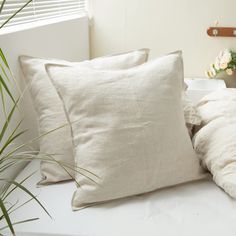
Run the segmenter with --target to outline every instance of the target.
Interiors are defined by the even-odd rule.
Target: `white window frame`
[[[85,0],[32,0],[32,2],[30,3],[10,21],[2,28],[0,30],[0,34],[6,32],[16,31],[18,30],[30,28],[42,25],[73,19],[87,15],[86,11],[87,7],[86,5],[87,1]],[[27,0],[7,0],[0,15],[0,25],[11,15],[17,11],[23,5],[29,1]]]

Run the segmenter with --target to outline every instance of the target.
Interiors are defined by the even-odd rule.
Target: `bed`
[[[40,179],[40,173],[36,172],[24,185],[32,190],[38,197],[51,214],[52,219],[49,218],[42,209],[33,202],[27,204],[12,216],[15,220],[22,219],[22,212],[25,219],[30,218],[39,217],[40,219],[34,222],[16,226],[17,235],[32,236],[64,235],[71,236],[84,236],[137,235],[150,235],[148,236],[161,235],[165,236],[180,235],[184,236],[191,235],[224,235],[231,236],[235,235],[236,229],[236,203],[209,179],[203,180],[161,190],[140,196],[136,196],[88,208],[75,212],[72,211],[69,203],[71,200],[71,193],[75,188],[74,182],[67,182],[55,185],[48,186],[37,188],[36,184]],[[17,178],[18,182],[31,173],[39,169],[39,162],[35,160],[30,163],[19,175]],[[12,196],[12,199],[26,199],[25,193],[19,192],[19,196]]]
[[[137,236],[146,235],[150,236],[159,235],[167,236],[178,235],[185,236],[190,235],[194,236],[203,235],[224,235],[231,236],[235,235],[236,229],[236,202],[223,192],[209,177],[203,180],[189,183],[161,190],[146,194],[113,201],[84,209],[79,211],[72,211],[70,204],[72,196],[71,195],[76,188],[74,182],[64,182],[59,184],[40,187],[36,185],[41,179],[39,169],[40,164],[38,160],[34,160],[26,166],[24,170],[19,174],[16,180],[20,181],[35,171],[35,174],[25,182],[25,186],[33,192],[43,204],[52,216],[52,220],[36,203],[32,201],[25,205],[20,210],[13,213],[11,218],[15,221],[22,220],[22,212],[24,215],[24,219],[39,217],[41,219],[29,223],[16,225],[15,228],[18,236],[51,236],[55,235],[62,236],[110,236],[133,235]],[[202,96],[212,90],[220,89],[225,86],[219,82],[214,82],[202,81],[201,95],[197,92],[198,88],[194,85],[195,82],[191,80],[185,80],[189,86],[189,92],[190,98],[192,93],[191,89],[195,91],[192,100],[198,100],[200,95]],[[20,191],[16,194],[12,195],[10,201],[15,203],[19,198],[21,202],[26,201],[30,198],[24,193]]]

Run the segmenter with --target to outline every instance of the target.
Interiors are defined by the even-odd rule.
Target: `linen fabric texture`
[[[149,53],[149,49],[142,49],[122,54],[103,57],[89,61],[75,62],[74,63],[66,61],[54,59],[45,59],[26,56],[20,56],[19,59],[24,76],[29,85],[33,103],[37,114],[38,122],[38,127],[40,135],[47,133],[53,130],[54,131],[42,137],[39,144],[41,153],[50,154],[53,161],[41,161],[41,168],[42,180],[39,184],[48,184],[71,179],[74,178],[75,169],[71,136],[70,131],[65,114],[62,103],[58,95],[45,70],[45,63],[56,63],[60,65],[77,66],[78,68],[83,67],[112,70],[125,69],[142,64],[147,61]]]
[[[190,137],[192,138],[194,131],[194,129],[199,127],[201,125],[202,121],[201,117],[196,106],[188,97],[185,91],[183,91],[182,98],[183,107],[184,115],[186,126],[188,130]]]
[[[198,109],[203,121],[200,130],[195,135],[193,139],[193,143],[199,158],[202,162],[204,167],[210,171],[216,184],[222,188],[227,193],[233,198],[236,199],[236,89],[228,89],[218,90],[204,97],[198,104]]]
[[[161,188],[203,178],[204,174],[192,146],[185,124],[182,106],[183,72],[182,56],[178,54],[170,54],[137,67],[126,70],[115,71],[83,69],[72,67],[53,65],[46,65],[47,71],[60,96],[63,101],[68,120],[71,126],[75,160],[77,168],[81,170],[75,174],[78,187],[73,197],[72,206],[75,211],[85,207],[102,202],[148,192]]]

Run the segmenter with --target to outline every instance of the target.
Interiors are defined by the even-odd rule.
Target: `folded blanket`
[[[202,162],[203,166],[207,168],[211,173],[216,184],[222,188],[232,197],[236,199],[236,89],[224,89],[212,93],[204,97],[197,106],[200,115],[202,119],[201,129],[196,133],[193,139],[193,144],[198,156]]]

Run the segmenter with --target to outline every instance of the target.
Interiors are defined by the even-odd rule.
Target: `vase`
[[[236,88],[236,70],[235,72],[234,70],[232,75],[229,75],[225,72],[220,73],[220,74],[215,78],[220,79],[224,80],[227,88]]]

